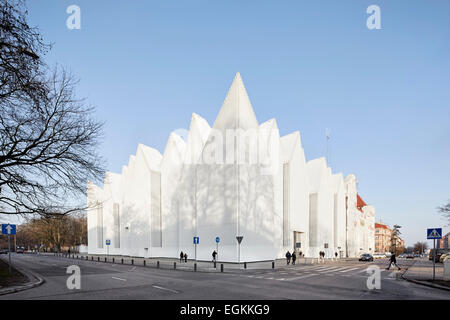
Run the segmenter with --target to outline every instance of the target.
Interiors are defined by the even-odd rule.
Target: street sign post
[[[218,245],[220,241],[220,238],[218,237],[217,236],[215,240],[216,242],[216,261],[218,261],[218,250],[219,252],[218,248]]]
[[[111,243],[111,240],[107,239],[106,241],[107,251],[107,255],[109,255],[109,247]]]
[[[2,234],[7,235],[8,237],[8,243],[9,269],[9,274],[13,273],[12,272],[11,267],[11,245],[10,236],[12,235],[16,235],[16,225],[10,224],[2,224]]]
[[[193,237],[193,242],[195,246],[195,261],[197,261],[197,246],[199,243],[199,237]]]
[[[236,236],[236,238],[238,242],[238,264],[240,264],[240,245],[243,239],[243,236]]]
[[[427,239],[433,239],[433,280],[435,280],[435,267],[436,247],[436,239],[441,239],[442,237],[442,228],[431,228],[427,229]]]

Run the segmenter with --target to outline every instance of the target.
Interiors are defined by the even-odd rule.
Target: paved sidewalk
[[[433,265],[432,261],[426,260],[417,260],[404,274],[405,277],[409,279],[420,280],[432,280],[433,276]],[[435,280],[443,280],[443,264],[440,263],[436,263],[435,276]]]
[[[418,260],[403,273],[402,277],[407,280],[415,283],[424,285],[435,288],[442,289],[450,291],[450,282],[443,280],[444,269],[442,263],[435,263],[435,279],[433,282],[433,262],[428,260]]]

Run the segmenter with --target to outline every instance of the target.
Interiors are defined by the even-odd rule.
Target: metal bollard
[[[176,269],[176,262],[174,262],[174,269]]]
[[[145,268],[146,264],[146,260],[143,260],[143,265]]]
[[[157,262],[157,268],[161,267],[160,266],[160,262],[158,260]]]
[[[221,264],[221,272],[225,271],[224,270],[224,266],[225,265]]]
[[[91,260],[93,261],[94,259],[93,255]]]
[[[121,264],[123,264],[124,263],[124,259],[122,258],[121,260]]]
[[[98,262],[100,261],[100,257],[97,258]]]
[[[197,265],[198,264],[194,263],[194,271],[197,271]]]
[[[248,263],[244,262],[244,269],[247,269],[247,264]]]
[[[275,267],[275,261],[272,261],[272,269],[276,268]]]
[[[214,261],[214,268],[216,268],[216,261]]]
[[[131,265],[134,265],[134,259],[131,259]]]
[[[115,258],[113,257],[112,259],[112,263],[115,263]]]
[[[107,262],[107,257],[105,257],[104,260],[104,262]]]

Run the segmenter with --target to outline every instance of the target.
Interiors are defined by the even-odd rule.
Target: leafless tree
[[[86,105],[85,100],[77,98],[75,90],[78,82],[71,74],[58,67],[50,72],[40,57],[49,48],[42,41],[37,30],[28,26],[26,22],[26,11],[23,12],[22,1],[0,0],[0,214],[42,215],[62,215],[86,208],[84,198],[87,180],[98,181],[103,174],[103,161],[97,151],[102,134],[102,124],[93,117],[94,107]]]
[[[448,203],[443,206],[439,207],[438,206],[438,210],[442,215],[443,213],[444,218],[446,218],[450,226],[450,201],[449,199]]]
[[[414,246],[414,252],[421,254],[423,254],[428,248],[428,243],[418,241],[420,242],[415,243]]]

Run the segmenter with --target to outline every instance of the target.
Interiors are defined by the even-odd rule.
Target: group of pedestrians
[[[288,250],[286,254],[287,255],[285,255],[287,263],[287,265],[289,265],[291,261],[292,258],[292,265],[295,265],[295,262],[297,257],[295,251],[291,254]]]
[[[183,253],[183,251],[181,251],[180,254],[180,264],[183,260],[184,258],[184,262],[187,263],[187,257],[188,257],[187,253]]]
[[[323,260],[325,257],[325,252],[324,251],[320,251],[319,254],[321,260]]]
[[[188,256],[186,252],[181,251],[179,256],[180,260],[181,263],[184,260],[185,263],[187,263],[187,260]],[[218,255],[215,249],[212,254],[213,262],[216,262],[217,256]]]

